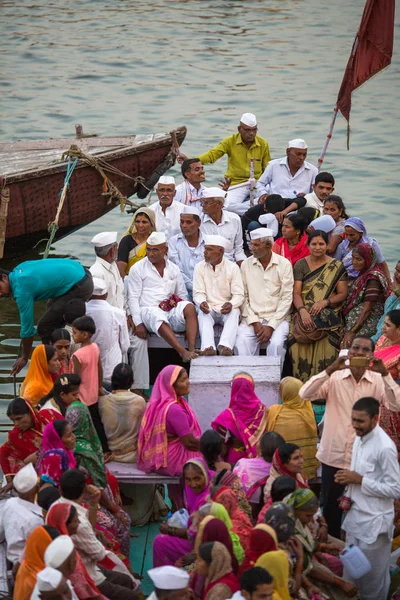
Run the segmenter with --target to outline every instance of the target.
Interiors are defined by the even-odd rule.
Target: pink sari
[[[385,345],[388,341],[386,337],[382,335],[377,342],[376,349],[374,353],[374,356],[381,359],[394,380],[398,382],[400,377],[400,344],[397,344],[389,346]],[[380,419],[379,424],[395,444],[398,452],[398,458],[400,463],[400,416],[398,412],[392,411],[381,405],[380,414]]]
[[[211,426],[215,431],[227,430],[239,440],[243,442],[244,448],[244,452],[233,461],[228,457],[229,462],[235,462],[242,457],[253,458],[257,457],[257,445],[260,438],[266,430],[267,418],[268,411],[266,407],[255,394],[254,389],[254,382],[250,375],[242,373],[233,378],[229,408],[221,412],[212,423]],[[240,454],[236,452],[232,449],[235,454]]]
[[[200,438],[201,430],[195,414],[183,397],[177,398],[173,385],[181,372],[182,367],[174,365],[169,365],[160,372],[155,382],[150,400],[146,409],[142,420],[138,443],[137,464],[140,469],[146,472],[156,472],[172,476],[182,475],[184,465],[189,459],[202,457],[199,452],[186,449],[179,438],[168,434],[166,425],[168,409],[174,404],[178,404],[187,414],[191,432],[195,437]]]
[[[52,480],[57,487],[60,485],[60,480],[63,473],[67,470],[76,467],[76,462],[73,450],[67,450],[62,440],[55,429],[53,423],[49,423],[44,429],[42,439],[42,444],[36,468],[39,476],[46,476]]]

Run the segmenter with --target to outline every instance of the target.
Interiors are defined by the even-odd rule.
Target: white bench
[[[106,464],[106,465],[110,472],[112,474],[117,478],[118,482],[130,484],[134,483],[141,484],[179,484],[180,480],[179,476],[172,476],[162,475],[155,473],[146,473],[140,470],[135,463],[121,463],[112,461]]]

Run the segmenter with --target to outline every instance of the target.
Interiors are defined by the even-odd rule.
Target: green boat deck
[[[130,548],[130,559],[132,570],[136,573],[141,574],[144,578],[141,583],[140,589],[146,597],[148,595],[153,591],[153,585],[147,574],[148,570],[153,567],[153,562],[152,551],[154,539],[159,532],[159,526],[161,521],[149,523],[142,527],[132,527],[132,531],[139,536],[131,539]]]

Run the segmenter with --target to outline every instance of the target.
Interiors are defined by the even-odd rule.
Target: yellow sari
[[[261,567],[267,570],[273,578],[273,583],[274,589],[273,600],[291,600],[288,585],[289,587],[289,563],[286,554],[282,549],[277,551],[271,551],[264,554],[258,559],[255,565],[257,567]]]
[[[301,448],[304,460],[304,475],[309,479],[315,478],[318,465],[316,457],[317,445],[317,427],[313,409],[310,402],[305,401],[299,396],[299,392],[303,384],[301,381],[292,377],[286,377],[281,382],[280,389],[280,393],[282,401],[282,405],[274,405],[270,407],[268,412],[267,431],[273,431],[283,436],[286,442],[294,443]]]
[[[145,207],[137,210],[125,235],[130,235],[134,238],[134,235],[137,231],[135,223],[136,217],[142,214],[146,215],[150,221],[152,225],[149,235],[154,231],[156,231],[156,224],[154,211],[150,208]],[[141,260],[146,256],[146,242],[136,245],[129,253],[128,262],[125,273],[128,274],[132,266]]]

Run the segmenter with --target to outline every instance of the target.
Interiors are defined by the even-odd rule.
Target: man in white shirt
[[[195,265],[203,260],[204,252],[204,239],[200,230],[201,218],[201,213],[193,204],[185,205],[184,210],[180,217],[180,224],[181,232],[170,239],[168,243],[168,258],[179,267],[188,293],[189,299],[192,300],[193,294],[193,274]]]
[[[91,316],[96,324],[96,331],[91,340],[98,345],[100,350],[100,357],[103,370],[103,379],[107,381],[111,381],[111,376],[116,365],[126,360],[127,353],[130,346],[130,341],[126,318],[124,311],[107,303],[107,288],[104,280],[95,277],[93,280],[93,294],[86,306],[86,315]]]
[[[192,593],[189,589],[189,575],[184,570],[171,566],[163,566],[151,569],[147,573],[154,585],[155,590],[148,598],[148,600],[188,600],[192,597]]]
[[[128,303],[135,329],[135,334],[142,339],[146,339],[149,331],[161,337],[178,352],[185,363],[197,357],[195,350],[195,344],[198,327],[196,312],[194,305],[187,301],[188,296],[182,276],[178,267],[167,258],[168,248],[165,234],[161,232],[152,232],[147,241],[147,256],[133,266],[125,279]],[[184,348],[178,341],[174,332],[185,332],[188,343],[188,349]]]
[[[204,214],[202,219],[201,230],[203,234],[210,235],[219,235],[230,241],[231,250],[225,254],[225,258],[234,262],[235,261],[240,265],[242,261],[246,258],[243,248],[243,237],[241,220],[238,215],[223,208],[226,194],[221,188],[215,187],[210,187],[204,192],[202,201],[203,211]]]
[[[37,527],[44,524],[42,509],[36,504],[35,499],[38,488],[36,471],[30,462],[16,474],[13,480],[13,486],[18,495],[18,498],[11,498],[6,501],[0,517],[0,543],[5,540],[7,544],[7,558],[13,565],[19,561],[25,547],[27,538],[32,531]]]
[[[158,232],[164,232],[168,239],[180,231],[180,215],[183,211],[184,205],[180,202],[174,201],[175,191],[175,181],[174,177],[168,176],[161,176],[156,187],[156,192],[159,200],[150,206],[150,207],[154,212],[156,219],[156,228]]]
[[[289,330],[289,324],[288,320],[292,305],[294,280],[291,262],[271,251],[274,240],[272,230],[265,228],[254,229],[250,234],[251,241],[250,248],[253,256],[246,259],[241,266],[241,271],[244,285],[245,299],[242,309],[242,322],[239,327],[235,347],[235,354],[242,355],[258,355],[261,344],[267,344],[267,356],[280,356],[282,368],[286,350],[286,341]]]
[[[312,186],[313,192],[305,195],[306,204],[305,207],[309,207],[314,208],[319,210],[322,215],[324,206],[324,202],[328,196],[332,194],[334,190],[335,182],[333,175],[327,172],[319,172],[315,179],[315,182]]]
[[[181,166],[181,171],[184,178],[184,181],[176,187],[176,191],[174,201],[182,203],[187,206],[191,206],[196,208],[201,212],[202,210],[201,201],[204,192],[207,188],[202,184],[205,180],[205,173],[204,166],[198,158],[185,159]]]
[[[219,355],[224,356],[232,356],[240,318],[240,307],[243,303],[244,297],[244,289],[239,267],[234,263],[228,260],[224,256],[225,249],[229,249],[229,242],[220,235],[204,235],[204,260],[196,265],[194,270],[193,287],[193,296],[194,302],[198,308],[198,318],[201,341],[201,350],[204,355],[212,356],[217,354],[214,336],[214,324],[222,324],[223,328],[218,347]]]
[[[379,419],[380,403],[373,397],[360,398],[352,407],[352,425],[357,435],[353,448],[350,470],[339,470],[334,478],[340,485],[347,485],[344,495],[352,502],[341,528],[346,532],[346,546],[352,544],[359,547],[370,562],[372,569],[364,577],[353,580],[344,569],[343,578],[354,582],[359,591],[361,600],[386,600],[390,584],[389,565],[393,532],[394,510],[394,500],[400,498],[400,471],[396,447],[394,443],[378,424]]]
[[[305,141],[301,139],[295,139],[288,142],[288,147],[286,151],[286,157],[278,159],[271,160],[263,173],[257,183],[257,191],[259,198],[259,202],[263,201],[267,194],[279,194],[285,198],[292,198],[310,193],[318,171],[316,167],[305,160],[307,156],[307,145]]]
[[[117,232],[102,232],[93,237],[91,241],[97,258],[94,264],[89,269],[93,277],[96,277],[105,281],[107,289],[107,302],[111,305],[123,310],[124,308],[124,290],[123,281],[119,272],[116,261],[118,251]]]

